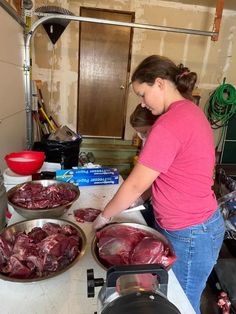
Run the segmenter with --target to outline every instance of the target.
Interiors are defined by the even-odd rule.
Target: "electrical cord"
[[[235,114],[236,110],[236,90],[233,85],[224,83],[218,87],[211,95],[209,98],[205,107],[205,113],[213,129],[218,129],[223,127],[226,126],[230,118]]]

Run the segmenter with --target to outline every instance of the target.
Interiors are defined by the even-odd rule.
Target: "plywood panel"
[[[0,61],[4,61],[8,63],[12,63],[18,65],[18,66],[22,66],[22,62],[24,49],[23,32],[23,28],[11,17],[10,17],[8,13],[4,11],[4,9],[0,7],[0,41],[1,45],[0,54]]]

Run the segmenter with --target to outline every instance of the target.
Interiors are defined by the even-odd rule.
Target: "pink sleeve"
[[[161,125],[156,125],[152,129],[140,154],[138,161],[145,166],[157,171],[160,172],[166,173],[174,160],[180,149],[180,143],[178,139],[169,131]]]

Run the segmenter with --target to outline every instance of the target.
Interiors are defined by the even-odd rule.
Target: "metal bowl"
[[[105,230],[115,225],[120,226],[124,226],[131,227],[145,231],[150,234],[156,239],[162,241],[165,245],[169,247],[171,255],[173,254],[174,256],[174,250],[171,244],[168,239],[156,230],[145,225],[134,223],[111,223],[103,228],[102,230]],[[103,269],[108,270],[110,266],[103,261],[99,256],[98,249],[98,239],[95,235],[92,241],[91,246],[91,251],[93,256],[95,260]],[[166,269],[168,270],[170,267]]]
[[[68,210],[71,206],[78,198],[80,194],[79,188],[76,186],[70,183],[62,181],[54,180],[33,180],[35,181],[26,182],[32,184],[36,184],[40,183],[45,187],[47,187],[51,185],[59,185],[64,186],[76,192],[76,196],[74,200],[58,207],[41,209],[38,208],[32,209],[21,207],[11,202],[11,199],[14,193],[26,183],[25,183],[19,184],[12,188],[7,192],[7,196],[8,202],[14,209],[16,212],[25,218],[29,219],[44,218],[56,218],[60,217],[68,211]]]
[[[78,262],[78,261],[84,254],[87,242],[86,237],[82,229],[77,225],[73,223],[63,219],[34,219],[32,220],[28,220],[16,223],[2,230],[0,234],[1,236],[8,235],[10,234],[8,233],[23,232],[29,232],[35,227],[41,227],[46,223],[53,223],[57,224],[61,226],[67,224],[75,228],[78,232],[82,240],[79,248],[80,252],[74,260],[68,265],[63,269],[60,270],[56,272],[52,272],[52,273],[44,277],[40,277],[27,279],[22,279],[12,278],[5,275],[0,272],[0,279],[13,282],[20,282],[24,283],[29,282],[34,282],[43,280],[54,277],[66,271]]]

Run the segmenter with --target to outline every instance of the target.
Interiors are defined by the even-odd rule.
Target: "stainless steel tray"
[[[131,227],[145,231],[150,234],[155,238],[163,242],[164,244],[170,248],[170,252],[174,253],[173,247],[172,246],[168,239],[156,230],[145,225],[134,223],[111,223],[103,228],[102,230],[105,230],[115,225],[120,226],[124,226]],[[105,264],[104,261],[99,258],[98,249],[98,245],[97,247],[98,240],[96,236],[96,234],[93,238],[91,245],[91,250],[93,257],[98,264],[100,266],[104,269],[106,270],[109,268],[108,265]]]
[[[9,190],[7,194],[8,203],[13,207],[16,212],[25,218],[29,219],[44,218],[56,218],[60,217],[65,213],[66,213],[73,203],[79,198],[80,192],[78,187],[70,183],[62,181],[54,180],[36,180],[28,182],[17,185]],[[35,184],[41,183],[44,187],[47,187],[51,185],[59,185],[64,186],[76,192],[76,196],[74,200],[65,204],[64,205],[52,208],[38,209],[29,209],[22,207],[19,206],[11,202],[11,199],[14,193],[26,183]]]
[[[87,242],[85,234],[81,228],[77,225],[69,221],[62,219],[35,219],[31,220],[27,220],[13,224],[3,229],[0,235],[6,235],[10,233],[21,232],[29,232],[35,227],[41,227],[46,223],[53,223],[58,224],[61,226],[67,224],[75,228],[78,232],[82,240],[79,248],[80,252],[76,258],[68,265],[63,269],[59,271],[55,272],[52,273],[47,276],[43,277],[26,279],[18,279],[9,277],[1,273],[0,274],[0,279],[6,280],[6,281],[26,283],[27,282],[34,282],[43,280],[54,277],[66,271],[78,262],[79,259],[84,255]]]

